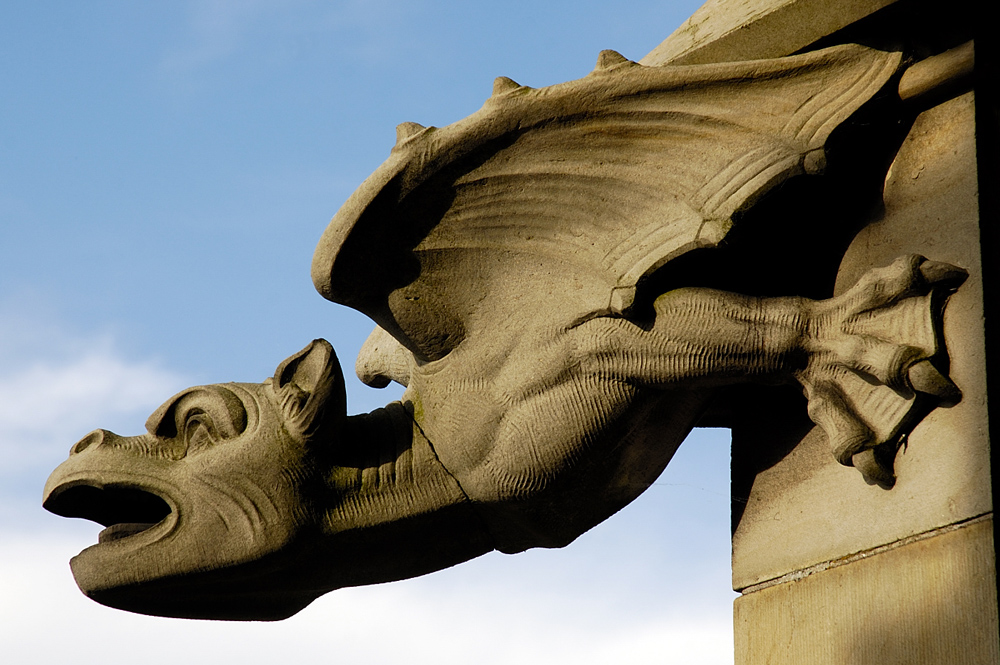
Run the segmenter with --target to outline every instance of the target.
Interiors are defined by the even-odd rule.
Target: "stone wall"
[[[907,131],[886,175],[880,200],[855,222],[859,228],[840,264],[834,293],[844,292],[866,271],[904,254],[917,253],[969,269],[970,278],[949,302],[943,322],[952,377],[964,395],[954,407],[935,409],[917,426],[895,459],[897,482],[891,490],[861,482],[856,472],[832,460],[824,434],[804,417],[803,399],[791,390],[753,398],[742,412],[730,415],[733,428],[733,586],[742,593],[734,608],[737,664],[974,664],[999,662],[989,411],[984,323],[996,309],[996,297],[984,296],[984,262],[988,278],[997,249],[989,224],[979,190],[992,197],[981,160],[991,132],[976,125],[992,115],[990,80],[981,76],[978,91],[971,81],[948,87],[910,107],[900,123]],[[915,60],[931,57],[970,41],[974,35],[973,4],[957,2],[945,7],[915,0],[886,1],[778,0],[759,2],[713,0],[643,61],[647,64],[680,64],[773,57],[849,41],[902,50]],[[807,225],[809,209],[801,211]]]

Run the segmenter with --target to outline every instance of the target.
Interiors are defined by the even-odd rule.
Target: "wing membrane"
[[[726,236],[734,216],[778,183],[797,174],[822,170],[824,143],[831,132],[883,86],[899,67],[900,56],[851,45],[776,60],[677,67],[648,67],[622,61],[575,81],[537,90],[506,83],[476,114],[445,128],[427,128],[406,137],[336,215],[319,243],[313,262],[313,281],[323,296],[364,311],[418,355],[439,358],[479,325],[496,325],[489,315],[512,288],[522,306],[533,292],[542,298],[561,293],[550,312],[565,321],[598,312],[628,312],[638,282],[673,258],[694,248],[714,245]],[[577,285],[567,294],[566,280]]]

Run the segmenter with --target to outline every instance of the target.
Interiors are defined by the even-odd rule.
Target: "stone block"
[[[887,176],[883,213],[856,236],[841,265],[836,291],[841,292],[872,266],[883,265],[899,255],[914,252],[968,268],[971,277],[950,300],[943,322],[953,377],[965,396],[955,407],[936,409],[917,426],[896,458],[897,484],[890,491],[858,482],[854,470],[838,465],[830,456],[825,437],[817,427],[808,432],[789,455],[756,475],[745,509],[734,534],[733,579],[738,590],[823,562],[833,560],[991,512],[992,504],[984,355],[983,307],[979,240],[973,94],[969,93],[922,113],[911,129]],[[752,434],[761,441],[790,436],[785,425]]]
[[[662,43],[641,60],[645,65],[678,64],[697,64],[781,57],[797,51],[821,38],[896,2],[896,0],[842,0],[834,4],[827,0],[709,0]]]
[[[736,665],[986,665],[1000,660],[992,526],[991,518],[982,519],[836,563],[823,570],[745,594],[735,602]]]

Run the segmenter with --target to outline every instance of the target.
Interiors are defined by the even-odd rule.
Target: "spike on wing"
[[[497,298],[516,298],[515,307],[547,307],[538,316],[578,321],[600,313],[627,315],[641,281],[671,260],[695,248],[716,246],[727,234],[735,216],[780,182],[798,174],[822,171],[824,146],[831,132],[881,89],[899,68],[900,56],[851,44],[781,59],[691,66],[622,66],[622,56],[602,54],[603,74],[549,87],[496,95],[471,117],[435,131],[429,141],[406,141],[348,200],[326,229],[313,258],[313,282],[324,297],[363,311],[420,358],[440,358],[476,330],[505,325]]]
[[[632,66],[638,64],[626,58],[615,50],[607,49],[599,53],[596,65],[595,70],[609,70],[621,66]]]
[[[414,122],[404,122],[396,126],[396,144],[398,145],[407,139],[419,133],[425,129],[425,126]]]
[[[494,80],[492,94],[494,96],[522,88],[522,86],[510,78],[503,76],[499,76]]]

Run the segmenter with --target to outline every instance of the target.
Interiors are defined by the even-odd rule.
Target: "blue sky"
[[[359,0],[343,2],[205,0],[173,3],[4,1],[0,33],[0,514],[0,650],[10,662],[153,663],[240,661],[252,664],[290,655],[308,662],[475,663],[732,663],[728,527],[728,436],[719,431],[696,431],[657,484],[630,507],[563,550],[493,555],[421,579],[331,593],[288,621],[272,624],[227,624],[141,617],[101,607],[81,596],[68,573],[68,558],[95,541],[99,526],[50,516],[38,506],[44,479],[82,435],[97,426],[132,435],[159,403],[187,384],[263,380],[278,363],[319,335],[332,341],[348,373],[371,325],[362,315],[324,301],[311,287],[308,264],[321,231],[342,202],[388,154],[399,122],[446,125],[478,109],[499,74],[536,87],[583,77],[605,47],[639,60],[697,8],[698,1],[452,3],[439,1]],[[349,375],[349,411],[365,412],[397,397],[400,391],[367,389]]]

